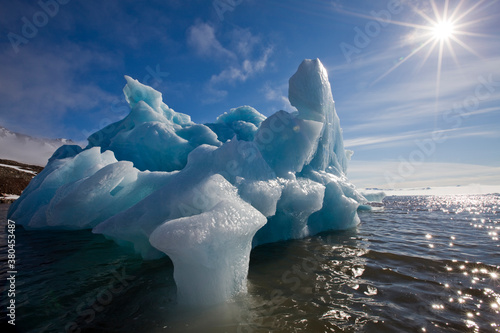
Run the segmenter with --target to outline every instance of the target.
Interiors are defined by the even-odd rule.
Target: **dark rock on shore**
[[[15,199],[8,198],[8,195],[21,195],[22,192],[26,187],[34,176],[43,170],[43,167],[25,164],[14,161],[0,159],[0,203],[13,202]]]

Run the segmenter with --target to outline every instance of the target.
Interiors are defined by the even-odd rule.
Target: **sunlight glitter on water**
[[[474,310],[465,313],[465,322],[467,327],[479,332],[478,319],[486,310],[497,315],[500,314],[498,303],[499,298],[499,294],[487,286],[492,286],[498,289],[500,285],[497,280],[499,272],[499,266],[487,268],[482,266],[481,261],[474,264],[466,263],[458,266],[458,270],[463,271],[464,276],[470,279],[471,287],[467,290],[457,292],[458,297],[456,301],[464,307],[470,305],[469,309],[474,308]],[[474,217],[470,218],[465,217],[464,219],[474,221],[468,224],[476,229],[498,229],[499,217],[496,215],[500,208],[498,196],[480,196],[476,197],[466,196],[457,196],[455,197],[440,198],[438,197],[434,198],[428,202],[428,206],[436,207],[444,202],[449,207],[455,207],[453,211],[457,214],[481,215],[486,217],[478,218]],[[498,241],[498,234],[494,231],[489,231],[485,234],[490,237],[491,241]],[[499,322],[493,321],[490,324],[491,328],[495,328],[499,326]],[[455,299],[451,297],[448,302],[452,303]],[[452,267],[446,267],[447,271],[452,271]],[[450,213],[450,211],[442,209],[443,212]],[[487,304],[490,304],[489,309]]]

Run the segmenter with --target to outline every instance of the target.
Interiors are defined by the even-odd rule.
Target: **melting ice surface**
[[[279,111],[267,118],[248,105],[233,109],[208,124],[194,124],[188,115],[176,112],[163,103],[161,93],[128,77],[124,93],[131,110],[125,118],[91,135],[87,147],[63,146],[55,152],[45,168],[27,187],[20,198],[10,208],[9,217],[27,228],[91,229],[125,246],[131,246],[147,260],[168,255],[174,263],[174,274],[180,303],[199,305],[219,303],[245,290],[251,248],[260,244],[304,237],[328,230],[341,230],[354,227],[360,222],[356,210],[368,202],[345,177],[350,152],[344,150],[341,127],[335,108],[327,73],[320,60],[303,60],[289,82],[289,101],[299,111],[294,113]]]

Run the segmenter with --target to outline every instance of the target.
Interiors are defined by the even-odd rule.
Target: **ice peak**
[[[162,94],[151,87],[145,85],[134,79],[129,76],[125,75],[127,83],[123,89],[124,94],[126,99],[129,104],[131,109],[133,109],[135,105],[141,101],[143,101],[155,110],[159,110],[162,103]]]
[[[306,120],[312,120],[323,123],[322,131],[318,142],[314,150],[314,156],[304,170],[315,170],[324,171],[329,168],[335,174],[339,176],[345,174],[347,167],[347,158],[343,143],[342,132],[339,119],[336,113],[327,71],[319,59],[310,60],[306,59],[300,65],[297,71],[289,80],[289,97],[290,103],[298,109],[298,118]]]
[[[312,120],[323,122],[326,116],[326,112],[330,111],[329,105],[333,106],[333,99],[327,71],[319,59],[305,59],[300,65],[296,73],[289,79],[289,99],[291,104],[296,107],[299,112],[299,117],[303,119]]]

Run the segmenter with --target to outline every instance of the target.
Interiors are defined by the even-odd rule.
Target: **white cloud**
[[[467,127],[459,127],[446,129],[434,130],[411,131],[404,134],[385,135],[363,136],[357,137],[353,139],[344,139],[344,146],[347,148],[361,147],[362,148],[369,147],[370,149],[377,148],[388,148],[404,146],[411,144],[413,145],[415,141],[422,139],[430,139],[438,133],[440,142],[442,142],[453,139],[462,139],[466,137],[496,138],[500,137],[500,132],[493,129],[488,129],[489,126],[469,126]]]
[[[187,41],[190,46],[195,50],[198,55],[205,57],[220,57],[232,59],[236,58],[235,54],[223,47],[216,37],[214,28],[210,25],[206,23],[199,22],[192,26],[188,30],[188,37]]]
[[[253,61],[249,59],[244,59],[241,64],[236,66],[232,66],[224,70],[218,74],[211,77],[210,82],[211,85],[215,85],[220,83],[224,83],[245,82],[248,78],[256,73],[262,72],[266,68],[269,57],[272,52],[272,48],[266,48],[263,53],[259,59]]]
[[[437,69],[433,66],[427,66],[418,73],[411,74],[411,79],[401,79],[389,84],[389,80],[382,80],[377,84],[368,88],[371,79],[380,75],[382,66],[386,62],[385,51],[379,56],[367,59],[363,66],[357,64],[356,71],[359,75],[358,82],[364,82],[365,87],[354,93],[347,99],[341,100],[341,111],[347,115],[356,115],[357,124],[352,126],[345,126],[346,132],[384,132],[402,129],[406,126],[414,127],[428,123],[430,119],[441,119],[447,110],[458,108],[467,115],[475,116],[497,111],[500,100],[500,57],[482,58],[472,58],[459,66],[451,65],[442,69],[438,101],[436,103],[436,83]],[[467,101],[474,101],[478,102],[473,111],[467,111],[466,106]],[[333,77],[343,74],[345,65],[333,69]],[[400,68],[393,73],[401,75]],[[483,82],[490,82],[486,86]]]
[[[249,29],[236,28],[231,32],[232,48],[236,52],[242,56],[247,58],[251,56],[255,49],[261,42],[261,38],[252,34]]]
[[[276,102],[278,103],[277,107],[281,108],[283,110],[290,112],[296,111],[296,108],[292,106],[289,100],[285,95],[288,88],[288,83],[276,86],[275,85],[274,89],[268,81],[260,91],[265,95],[266,100]]]
[[[269,56],[271,52],[271,49],[267,49],[259,60],[254,61],[246,59],[239,65],[235,65],[223,70],[218,74],[214,74],[204,88],[205,95],[208,95],[202,101],[203,103],[208,104],[219,102],[227,96],[228,91],[220,88],[219,87],[225,84],[234,84],[237,82],[245,82],[250,77],[257,73],[262,72],[266,67]]]
[[[261,38],[252,34],[249,29],[235,28],[230,31],[227,35],[230,39],[225,47],[217,38],[215,29],[212,25],[202,22],[198,22],[188,29],[187,42],[195,51],[198,55],[208,58],[217,62],[224,62],[226,67],[218,73],[211,76],[204,88],[204,92],[205,96],[202,101],[206,104],[218,102],[224,99],[228,93],[227,89],[221,86],[229,84],[232,85],[246,81],[251,77],[256,74],[264,71],[268,65],[269,59],[273,51],[272,46],[264,47],[262,45]]]
[[[348,139],[344,140],[344,145],[346,148],[350,148],[362,146],[367,146],[378,145],[379,148],[381,144],[387,144],[384,146],[392,146],[404,144],[408,140],[423,136],[422,132],[413,132],[409,134],[398,135],[380,136],[372,136],[358,137],[354,139]]]

